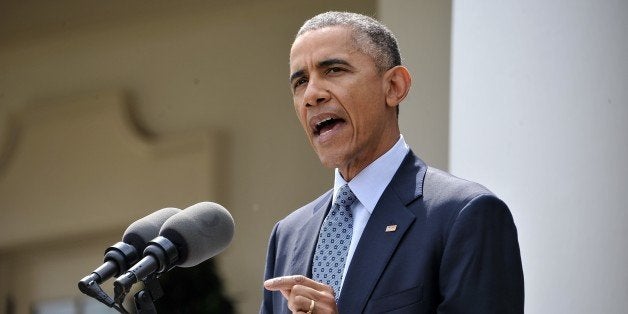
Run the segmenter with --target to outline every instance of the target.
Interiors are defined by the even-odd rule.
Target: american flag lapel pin
[[[385,232],[395,232],[397,228],[397,225],[390,225],[386,226]]]

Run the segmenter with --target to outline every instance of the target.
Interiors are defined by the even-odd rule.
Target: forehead
[[[331,27],[325,27],[320,29],[309,31],[296,38],[292,46],[290,53],[290,66],[291,70],[306,67],[308,62],[315,62],[332,57],[347,56],[358,51],[355,41],[349,28],[341,26],[335,26]]]

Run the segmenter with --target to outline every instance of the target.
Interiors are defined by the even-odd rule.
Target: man
[[[403,67],[395,38],[387,28],[374,19],[353,13],[328,12],[307,20],[297,34],[290,53],[290,81],[296,113],[312,146],[324,166],[336,168],[334,188],[275,224],[269,243],[261,313],[495,313],[523,313],[523,277],[516,229],[507,206],[481,185],[460,179],[425,165],[407,146],[398,128],[398,106],[408,93],[411,82],[409,71]]]

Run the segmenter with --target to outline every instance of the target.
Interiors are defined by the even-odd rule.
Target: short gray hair
[[[318,14],[305,22],[296,35],[298,37],[309,31],[316,30],[327,27],[338,26],[343,26],[347,27],[351,30],[358,49],[372,57],[378,69],[383,72],[393,67],[401,64],[401,57],[396,39],[392,32],[383,24],[375,19],[361,14],[346,12],[337,12],[332,11],[324,13]]]

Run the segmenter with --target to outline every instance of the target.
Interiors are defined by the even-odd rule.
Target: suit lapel
[[[409,152],[378,202],[361,236],[345,279],[338,304],[340,313],[349,312],[362,312],[380,277],[393,254],[407,230],[413,223],[416,217],[406,206],[422,195],[422,184],[426,169],[426,165],[411,152]]]
[[[311,265],[316,244],[318,237],[319,231],[327,211],[331,202],[332,190],[320,197],[321,200],[313,206],[311,215],[302,226],[293,248],[293,257],[291,265],[291,274],[300,274],[311,278]]]

